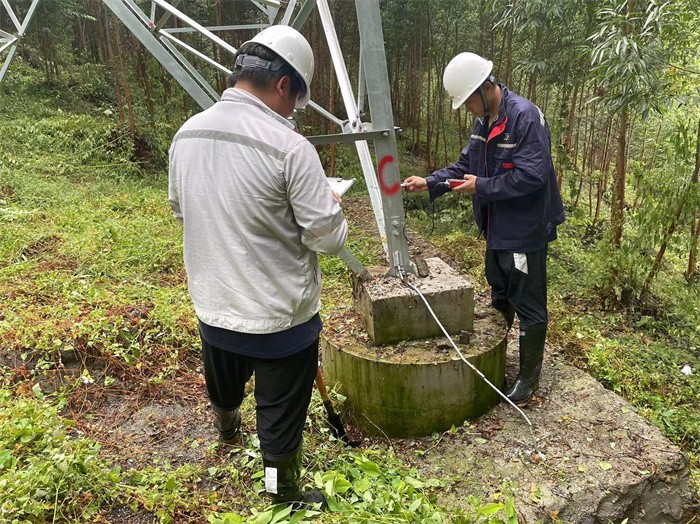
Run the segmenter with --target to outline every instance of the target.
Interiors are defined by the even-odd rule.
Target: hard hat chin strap
[[[479,86],[478,91],[482,101],[483,110],[484,112],[484,116],[490,116],[489,107],[488,101],[486,95],[484,88],[484,82]],[[495,86],[495,79],[494,75],[489,75],[486,80]]]
[[[488,116],[489,114],[489,107],[485,92],[483,88],[483,84],[478,88],[478,92],[481,98],[483,108],[484,116]]]

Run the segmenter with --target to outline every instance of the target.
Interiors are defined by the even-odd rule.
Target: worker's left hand
[[[336,201],[339,205],[342,205],[342,199],[339,194],[335,191],[332,191],[333,196]]]
[[[464,174],[464,180],[465,182],[458,186],[455,187],[451,190],[461,193],[472,195],[476,193],[476,181],[477,177],[469,174]]]

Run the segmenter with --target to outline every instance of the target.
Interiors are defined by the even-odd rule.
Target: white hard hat
[[[296,108],[303,108],[308,104],[310,97],[310,84],[312,80],[314,71],[314,56],[310,45],[303,35],[293,28],[285,25],[273,25],[263,30],[246,43],[255,42],[267,48],[276,53],[283,59],[299,74],[306,86],[306,93],[297,100]]]
[[[448,94],[452,100],[452,109],[458,109],[466,100],[473,93],[488,79],[493,68],[493,63],[473,53],[468,52],[464,52],[455,56],[448,64],[445,69],[443,76],[443,84]]]

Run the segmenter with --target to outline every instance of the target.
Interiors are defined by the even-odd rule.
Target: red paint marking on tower
[[[387,186],[384,180],[384,169],[386,165],[395,161],[394,157],[390,155],[387,155],[380,160],[378,164],[378,168],[380,187],[383,192],[388,195],[393,195],[400,191],[400,185],[397,181],[393,186]]]

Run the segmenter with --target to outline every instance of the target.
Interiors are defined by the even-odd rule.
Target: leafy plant
[[[3,494],[0,510],[0,518],[5,522],[12,523],[62,521],[67,522],[88,521],[102,505],[109,504],[112,492],[121,480],[120,469],[107,466],[98,457],[99,445],[72,435],[72,423],[61,418],[58,413],[62,407],[62,402],[56,403],[45,397],[38,386],[34,388],[35,397],[15,397],[6,389],[0,389],[0,490]]]

